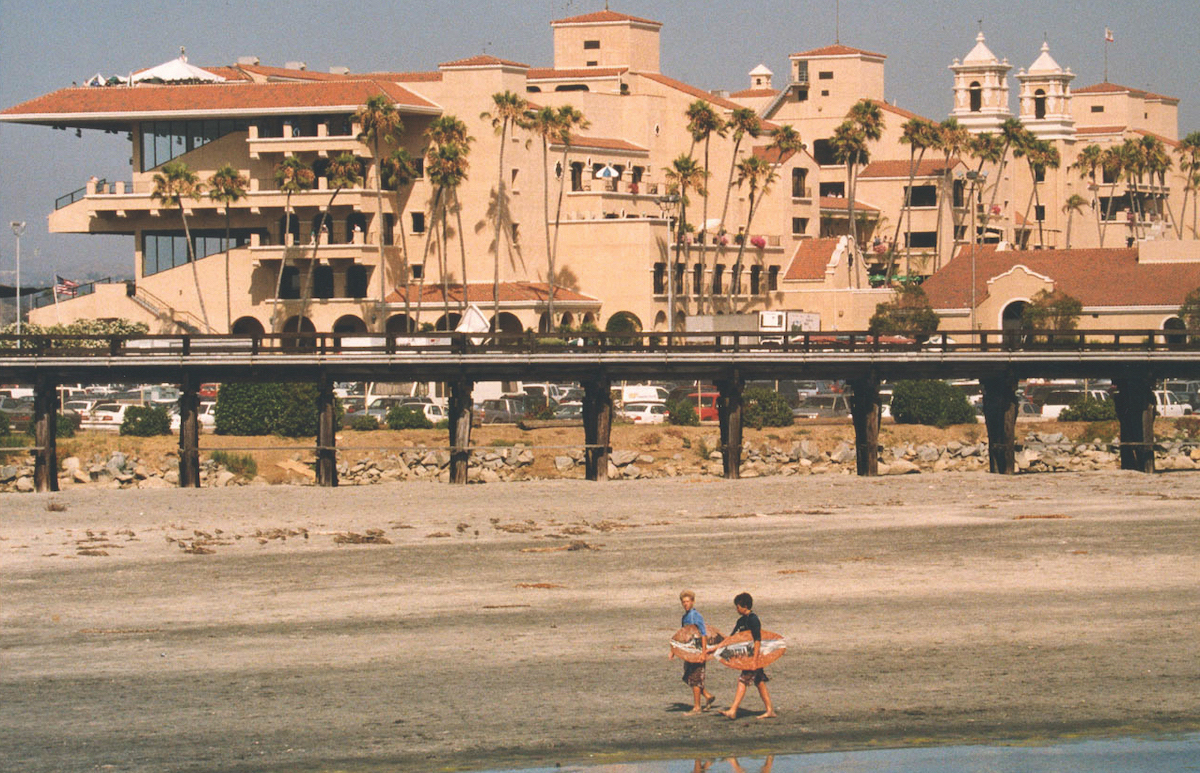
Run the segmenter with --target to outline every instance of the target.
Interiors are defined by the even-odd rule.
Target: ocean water
[[[1032,745],[956,746],[800,754],[779,754],[766,757],[714,758],[592,765],[566,765],[558,767],[495,771],[485,773],[868,773],[1095,773],[1183,773],[1200,770],[1200,733],[1166,739],[1128,738],[1063,742]]]

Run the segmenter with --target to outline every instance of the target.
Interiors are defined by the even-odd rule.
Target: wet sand
[[[1091,473],[1016,477],[942,474],[871,480],[834,476],[736,481],[536,482],[460,488],[414,483],[332,490],[288,486],[201,490],[87,491],[0,497],[0,756],[13,771],[352,770],[420,771],[773,751],[796,751],[1200,729],[1200,662],[1193,653],[1200,627],[1200,475]],[[684,715],[691,698],[665,643],[679,622],[678,591],[693,588],[707,620],[727,631],[735,620],[732,595],[748,589],[765,627],[788,636],[790,652],[769,670],[778,720],[757,721],[758,697],[751,691],[738,721]],[[720,709],[731,699],[737,673],[712,663],[707,674]]]

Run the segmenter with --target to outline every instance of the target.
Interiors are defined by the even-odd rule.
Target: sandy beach
[[[1200,629],[1200,476],[1100,472],[1000,478],[983,474],[943,474],[867,480],[847,476],[611,482],[547,481],[456,488],[427,482],[330,489],[296,486],[128,491],[81,487],[55,495],[0,496],[0,755],[9,771],[375,770],[422,771],[773,751],[794,752],[930,743],[1188,731],[1200,729],[1200,664],[1193,652]],[[707,620],[727,631],[735,620],[732,596],[750,590],[764,626],[789,638],[789,653],[769,671],[778,720],[757,721],[758,698],[752,691],[737,722],[716,715],[684,716],[691,698],[665,643],[679,623],[678,592],[691,587]],[[721,709],[731,700],[737,673],[710,663],[707,679]]]

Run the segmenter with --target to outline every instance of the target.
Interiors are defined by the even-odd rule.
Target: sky
[[[951,62],[971,50],[981,21],[991,51],[1013,64],[1009,87],[1015,101],[1017,69],[1032,64],[1046,38],[1058,63],[1076,73],[1075,88],[1104,80],[1104,28],[1112,29],[1116,40],[1108,46],[1109,81],[1180,98],[1180,136],[1200,129],[1200,1],[1164,0],[1154,4],[1068,1],[876,0],[783,1],[612,0],[611,9],[663,22],[661,68],[666,74],[702,88],[738,90],[749,86],[748,71],[763,63],[776,73],[775,86],[782,86],[788,74],[788,55],[835,42],[886,54],[886,99],[931,119],[942,120],[951,108]],[[203,66],[233,64],[239,56],[256,55],[265,66],[303,60],[311,71],[346,65],[353,72],[434,70],[438,63],[486,53],[540,67],[552,64],[551,20],[604,9],[604,0],[359,0],[355,2],[194,0],[184,3],[102,0],[0,0],[0,110],[95,75],[123,74],[172,59],[184,45],[191,63]],[[0,284],[14,283],[15,239],[7,225],[14,220],[28,223],[21,241],[22,284],[51,281],[56,272],[74,279],[133,276],[133,237],[48,234],[47,217],[57,197],[80,187],[91,174],[111,180],[128,180],[130,149],[123,136],[86,131],[82,138],[47,127],[0,125],[0,264]]]

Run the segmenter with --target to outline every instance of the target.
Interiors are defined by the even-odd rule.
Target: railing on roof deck
[[[532,332],[489,334],[434,332],[415,334],[285,333],[242,335],[0,335],[0,357],[73,356],[119,357],[131,361],[165,357],[306,355],[339,356],[362,354],[378,355],[579,354],[787,354],[806,355],[829,354],[876,354],[1029,353],[1200,353],[1200,335],[1153,329],[1127,329],[1123,330],[975,331],[979,340],[971,341],[972,331],[940,331],[934,342],[901,335],[875,335],[865,331],[776,333],[760,331],[725,331],[698,333],[628,333],[594,332],[558,335]]]
[[[95,293],[97,285],[123,282],[127,280],[114,280],[111,276],[78,285],[72,294],[62,294],[62,300],[69,300]],[[51,305],[55,302],[54,289],[52,288],[36,295],[31,302],[31,307],[35,309]]]
[[[72,204],[84,198],[88,193],[89,184],[82,187],[55,199],[55,209],[56,211]],[[95,182],[95,190],[101,193],[107,184],[106,180],[102,179]]]

